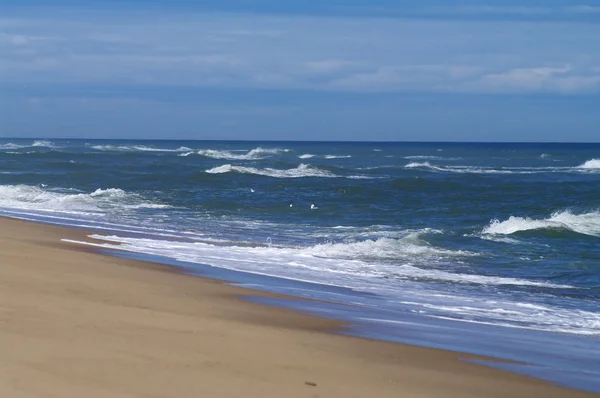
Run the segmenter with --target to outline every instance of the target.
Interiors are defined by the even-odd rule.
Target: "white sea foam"
[[[10,150],[21,149],[27,147],[27,145],[21,145],[13,143],[6,143],[4,144],[0,144],[0,150]]]
[[[532,281],[524,279],[505,277],[477,275],[475,274],[455,273],[434,269],[426,269],[405,265],[398,268],[394,276],[415,279],[427,279],[435,281],[440,281],[467,284],[489,285],[504,286],[508,285],[519,286],[530,286],[554,288],[569,289],[574,288],[569,285],[556,284],[547,282]]]
[[[434,171],[467,174],[465,173],[480,174],[510,174],[521,173],[528,174],[536,172],[536,171],[529,169],[501,169],[483,168],[471,166],[437,166],[427,162],[411,162],[405,166],[405,168],[414,169],[424,169]]]
[[[298,167],[290,169],[280,169],[266,168],[262,169],[251,167],[236,166],[229,164],[225,164],[205,171],[211,174],[217,174],[234,172],[239,173],[260,175],[277,178],[290,178],[313,177],[338,177],[338,176],[326,170],[320,169],[319,168],[304,164],[300,164]]]
[[[433,167],[429,162],[425,162],[421,163],[417,162],[413,162],[409,163],[404,167],[409,168],[419,168],[424,167],[429,168]]]
[[[443,167],[434,166],[428,162],[411,162],[406,165],[405,168],[421,168],[434,170],[439,171],[448,171],[448,169]]]
[[[519,308],[519,303],[504,301],[497,305],[503,305],[508,308],[490,308],[473,306],[447,305],[415,303],[427,310],[423,311],[429,316],[440,319],[457,320],[463,322],[504,327],[575,334],[586,336],[596,336],[600,334],[600,318],[597,313],[588,311],[558,308],[552,308],[542,311]],[[440,312],[447,315],[439,315]]]
[[[438,231],[428,229],[409,233],[399,239],[382,237],[375,240],[370,240],[342,243],[334,243],[320,244],[304,250],[308,253],[317,257],[372,260],[389,260],[413,257],[414,256],[433,256],[437,258],[441,256],[457,257],[460,256],[473,256],[473,253],[464,251],[453,251],[440,248],[431,245],[421,238],[421,235],[425,233],[438,233]]]
[[[546,173],[565,172],[569,173],[576,172],[589,171],[589,169],[584,169],[581,167],[504,167],[500,168],[480,167],[463,165],[449,166],[440,166],[432,164],[429,162],[411,162],[404,166],[405,168],[412,169],[419,169],[437,172],[469,174],[529,174]]]
[[[259,147],[249,151],[245,153],[238,154],[233,151],[221,150],[215,150],[211,149],[199,150],[197,153],[200,155],[216,159],[237,160],[258,160],[263,159],[270,156],[278,155],[285,152],[289,152],[289,149],[271,148],[265,148]]]
[[[182,261],[291,279],[326,281],[330,284],[349,287],[357,287],[364,283],[379,285],[382,278],[404,280],[429,280],[467,284],[533,286],[559,288],[571,288],[571,286],[513,278],[449,272],[431,267],[436,262],[463,257],[468,253],[439,249],[414,240],[420,233],[412,233],[404,239],[394,240],[381,239],[374,241],[332,245],[320,245],[309,247],[287,247],[274,245],[256,246],[201,242],[191,242],[97,235],[89,235],[92,239],[108,242],[100,245],[104,247],[167,257]],[[398,261],[391,263],[377,262],[391,257]],[[420,266],[409,264],[409,259],[420,262]]]
[[[339,159],[350,158],[353,156],[349,155],[321,155],[322,158],[331,160],[332,159]],[[313,158],[318,156],[314,154],[303,154],[299,156],[298,157],[298,158],[303,159],[308,159]]]
[[[499,236],[490,234],[486,234],[481,236],[482,239],[491,241],[496,242],[512,244],[519,244],[522,243],[518,240],[504,236]],[[464,235],[467,236],[469,235]]]
[[[107,189],[98,189],[90,193],[67,193],[63,190],[53,190],[42,187],[25,185],[5,185],[0,187],[0,207],[4,208],[45,211],[54,211],[80,213],[97,213],[109,210],[127,210],[143,208],[163,208],[168,206],[162,204],[150,202],[135,194],[128,193],[120,189],[111,188]]]
[[[600,170],[600,159],[591,159],[582,164],[583,165],[578,166],[579,169],[590,170]]]
[[[192,148],[182,147],[175,149],[163,148],[159,148],[142,145],[88,145],[93,149],[104,151],[115,151],[126,152],[131,151],[154,152],[190,152]]]
[[[37,140],[29,144],[22,144],[10,143],[0,144],[0,150],[14,150],[26,148],[36,147],[41,148],[43,147],[52,149],[61,148],[49,140]]]
[[[52,142],[47,140],[37,140],[33,142],[31,146],[34,147],[39,147],[56,148],[60,148]]]
[[[511,216],[506,221],[501,221],[496,219],[491,221],[489,225],[482,230],[483,234],[494,234],[507,235],[523,231],[542,229],[564,229],[583,234],[593,236],[600,236],[600,212],[596,211],[582,214],[575,214],[567,210],[553,213],[550,217],[543,219],[536,219]]]
[[[176,149],[158,148],[145,146],[143,145],[137,145],[132,147],[136,150],[151,152],[187,152],[191,151],[191,148],[185,147],[180,147]]]
[[[87,144],[85,145],[93,149],[104,151],[119,150],[118,147],[119,146],[109,145],[95,145]]]
[[[481,167],[461,165],[453,166],[440,166],[432,164],[429,162],[412,162],[405,165],[405,168],[414,169],[421,169],[439,172],[483,174],[525,174],[548,173],[560,172],[567,173],[596,172],[600,172],[600,159],[591,159],[580,165],[575,167],[505,167],[499,168]],[[454,158],[446,158],[449,160]]]
[[[353,242],[296,247],[273,244],[269,245],[242,245],[232,242],[165,240],[102,235],[98,234],[90,236],[94,241],[76,243],[170,258],[187,263],[193,269],[193,263],[257,274],[266,275],[287,279],[345,287],[364,292],[376,292],[379,298],[408,305],[426,316],[443,317],[460,321],[487,322],[491,324],[562,331],[581,334],[597,334],[599,328],[598,315],[583,311],[563,311],[550,305],[542,307],[534,304],[514,302],[505,296],[494,296],[494,300],[479,300],[475,297],[458,293],[440,295],[438,290],[432,290],[423,281],[441,283],[494,286],[524,286],[572,290],[572,286],[552,283],[547,281],[472,274],[446,270],[444,264],[458,261],[474,254],[435,247],[424,240],[425,236],[438,231],[425,229],[414,231],[404,231],[404,236],[396,239],[386,238]]]

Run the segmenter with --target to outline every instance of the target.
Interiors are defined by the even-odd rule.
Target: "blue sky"
[[[231,0],[112,1],[58,0],[50,2],[39,0],[0,1],[0,136],[27,137],[342,140],[475,141],[600,141],[600,4],[587,0],[504,1],[328,0],[317,1]]]

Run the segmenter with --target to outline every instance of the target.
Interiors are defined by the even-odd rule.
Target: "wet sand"
[[[64,238],[85,240],[85,231],[0,218],[0,397],[7,397],[262,397],[562,397],[595,397],[599,395],[554,386],[546,382],[462,361],[476,356],[446,351],[337,335],[330,331],[345,327],[338,322],[300,314],[286,309],[269,307],[244,301],[239,296],[266,296],[270,294],[226,285],[218,281],[180,274],[169,266],[106,256],[60,240]]]

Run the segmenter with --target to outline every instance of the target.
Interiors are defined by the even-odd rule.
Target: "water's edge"
[[[360,292],[347,288],[288,279],[180,261],[168,257],[90,246],[95,252],[106,255],[167,265],[184,274],[217,280],[236,286],[272,293],[276,293],[307,300],[247,296],[240,299],[264,305],[281,307],[323,318],[338,320],[349,326],[332,332],[343,335],[452,351],[459,353],[477,355],[509,362],[475,361],[479,364],[543,380],[559,386],[600,393],[600,380],[597,376],[598,363],[595,358],[600,358],[600,348],[591,348],[589,338],[575,335],[532,330],[527,330],[429,317],[418,314],[386,310],[384,300],[375,294]],[[118,231],[98,230],[88,227],[79,227],[41,218],[36,219],[7,216],[11,218],[105,234]],[[373,306],[363,304],[367,297]],[[586,374],[586,369],[593,370]]]
[[[170,258],[119,250],[98,248],[93,251],[104,255],[171,266],[175,270],[186,275],[221,281],[230,285],[264,292],[281,294],[301,299],[301,300],[281,298],[253,296],[239,296],[243,300],[258,304],[288,309],[314,316],[340,321],[349,326],[329,332],[337,334],[382,341],[452,351],[458,354],[468,354],[486,357],[490,360],[466,360],[477,364],[546,381],[558,386],[597,393],[600,392],[600,383],[593,374],[588,377],[577,372],[544,365],[545,357],[527,358],[533,352],[519,349],[527,346],[527,341],[515,344],[511,337],[519,335],[519,330],[502,338],[508,343],[501,352],[495,347],[478,341],[472,338],[482,333],[500,338],[507,333],[507,328],[484,325],[472,325],[464,329],[464,324],[452,321],[432,320],[432,324],[424,324],[422,318],[407,316],[393,321],[383,320],[382,325],[377,322],[381,320],[369,318],[369,309],[341,301],[331,301],[331,296],[342,295],[349,297],[363,293],[337,287],[274,277],[220,268],[194,263],[187,263]],[[446,339],[430,340],[433,334],[426,332],[432,327],[448,333]],[[326,298],[321,297],[319,290],[330,295]],[[386,327],[388,322],[394,323],[394,327]],[[538,332],[542,335],[551,333]]]

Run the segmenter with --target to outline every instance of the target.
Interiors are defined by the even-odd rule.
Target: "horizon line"
[[[59,137],[0,137],[0,140],[77,140],[82,141],[86,140],[91,141],[185,141],[208,142],[278,142],[301,143],[367,143],[418,144],[595,144],[600,144],[600,141],[592,142],[594,141],[437,141],[433,140],[429,141],[397,140],[392,141],[388,140],[373,141],[363,140],[293,140],[285,139],[281,140],[269,139],[207,139],[177,138],[173,139],[167,138],[147,138],[143,139],[135,138],[81,138]]]

